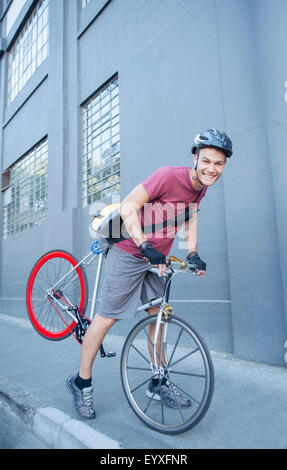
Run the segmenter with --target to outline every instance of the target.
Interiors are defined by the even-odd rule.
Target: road
[[[104,343],[107,351],[114,350],[118,355],[114,358],[97,358],[93,370],[93,380],[97,419],[88,423],[90,427],[117,441],[123,449],[222,449],[287,448],[287,368],[278,367],[239,360],[228,354],[212,352],[215,374],[215,390],[211,405],[205,417],[196,427],[185,433],[173,436],[169,436],[152,431],[138,420],[127,405],[121,385],[119,370],[121,350],[124,338],[115,334],[109,334]],[[0,374],[15,384],[19,385],[40,399],[44,406],[51,406],[77,419],[73,412],[71,397],[66,388],[65,379],[71,373],[78,370],[80,351],[80,347],[72,337],[62,341],[51,342],[40,337],[31,327],[28,321],[0,314]],[[16,448],[27,445],[38,445],[28,433],[12,420],[9,425],[9,421],[5,413],[1,415],[1,428],[6,429],[1,434],[1,441],[5,446],[10,445]]]

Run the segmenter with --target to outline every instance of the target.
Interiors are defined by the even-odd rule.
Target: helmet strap
[[[192,179],[195,181],[197,181],[204,187],[203,183],[202,183],[198,177],[197,167],[198,167],[199,154],[199,150],[198,148],[196,153],[197,157],[197,160],[195,165],[194,168],[196,175],[197,176],[192,176]]]
[[[197,170],[199,155],[199,151],[197,148],[196,153],[197,158],[196,163],[194,167],[194,169],[196,172],[197,174]]]

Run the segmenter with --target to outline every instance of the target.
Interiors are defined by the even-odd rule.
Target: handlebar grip
[[[147,257],[144,257],[144,260],[149,263],[149,261]],[[166,260],[166,265],[170,264],[169,263],[167,259]],[[153,265],[156,266],[160,266],[158,265]]]
[[[195,264],[190,264],[189,262],[188,266],[190,271],[197,273],[199,270],[199,269],[198,265],[194,263]]]
[[[189,263],[188,265],[190,269],[194,269],[198,268],[198,265],[194,263],[192,264]]]

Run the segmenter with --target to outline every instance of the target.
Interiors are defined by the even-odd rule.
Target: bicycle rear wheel
[[[156,322],[157,315],[153,315],[140,321],[131,331],[126,339],[121,356],[121,379],[125,395],[130,406],[139,419],[155,431],[168,434],[176,434],[184,432],[190,429],[200,421],[208,410],[213,395],[214,383],[214,374],[212,360],[207,347],[197,332],[185,321],[174,316],[170,320],[162,319],[158,339],[159,346],[157,355],[161,362],[162,374],[160,380],[164,383],[162,379],[167,379],[173,403],[173,408],[164,398],[161,394],[157,396],[148,392],[148,386],[155,371],[151,359],[150,350],[154,342],[150,333],[152,324]],[[180,399],[178,394],[190,404],[186,408],[181,407]],[[168,321],[167,335],[165,339],[163,332],[164,324]]]
[[[70,253],[60,250],[54,250],[45,254],[37,261],[32,270],[28,279],[26,294],[26,303],[29,318],[33,326],[40,335],[50,340],[61,340],[68,337],[77,323],[67,311],[67,307],[77,306],[81,315],[85,313],[88,300],[88,285],[85,272],[81,266],[75,267],[78,263],[76,259]],[[63,281],[58,281],[64,277]],[[56,283],[56,288],[52,288]]]

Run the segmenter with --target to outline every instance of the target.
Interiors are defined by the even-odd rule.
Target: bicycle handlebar
[[[174,256],[171,255],[168,259],[168,265],[177,264],[177,263],[181,264],[181,265],[180,269],[184,270],[186,269],[188,265],[186,261],[183,261],[179,259]]]
[[[197,274],[199,270],[197,266],[196,265],[192,266],[188,265],[188,263],[179,259],[172,255],[166,260],[167,268],[167,269],[177,265],[179,264],[182,266],[179,266],[181,271],[185,271],[189,266],[189,272],[196,275]],[[153,266],[150,270],[151,272],[158,273],[158,265],[153,265]],[[148,261],[146,257],[145,259],[147,261]]]

